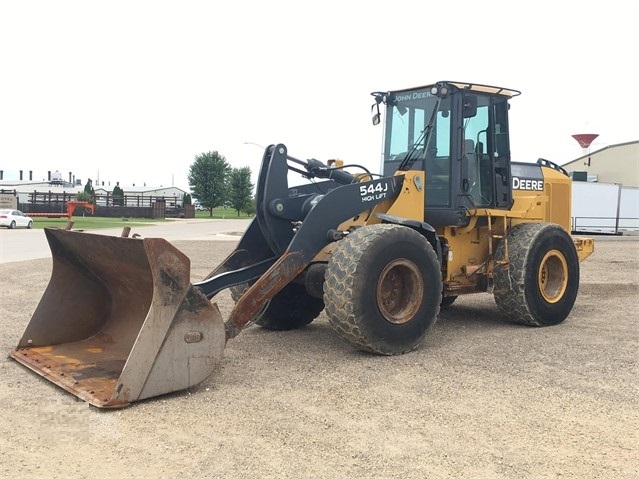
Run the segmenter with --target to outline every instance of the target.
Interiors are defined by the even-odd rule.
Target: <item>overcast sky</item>
[[[383,1],[187,1],[57,1],[0,0],[0,167],[6,179],[17,179],[18,170],[33,171],[37,181],[55,169],[86,182],[86,178],[125,185],[174,185],[188,190],[187,173],[197,154],[218,150],[234,167],[249,166],[257,173],[263,150],[253,144],[285,143],[292,157],[325,159],[338,158],[379,171],[382,130],[370,123],[371,91],[408,88],[447,79],[509,87],[523,92],[511,105],[511,147],[513,160],[534,161],[540,157],[562,164],[583,154],[572,133],[599,133],[591,151],[613,144],[639,140],[639,2],[624,0],[592,1]]]

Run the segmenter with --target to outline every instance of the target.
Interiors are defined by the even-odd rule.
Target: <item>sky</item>
[[[563,165],[584,153],[571,134],[597,133],[590,151],[639,139],[639,3],[626,0],[513,2],[501,0],[434,2],[396,0],[357,2],[326,0],[315,2],[274,0],[192,1],[133,0],[79,1],[0,0],[0,166],[5,180],[18,180],[18,170],[33,171],[34,180],[46,179],[47,171],[60,171],[63,176],[113,185],[177,186],[189,192],[188,171],[196,156],[213,150],[224,156],[232,167],[250,166],[255,180],[265,145],[283,143],[294,158],[339,159],[380,172],[382,127],[371,125],[371,92],[395,90],[449,80],[509,87],[523,92],[511,102],[510,119],[512,160],[533,162],[541,157]]]

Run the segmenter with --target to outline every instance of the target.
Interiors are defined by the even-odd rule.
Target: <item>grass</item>
[[[212,216],[211,217],[208,211],[195,211],[196,218],[215,219],[248,219],[253,217],[253,215],[247,215],[244,213],[240,213],[240,216],[238,217],[236,210],[228,208],[214,208]]]
[[[73,216],[73,229],[89,229],[114,228],[128,226],[142,226],[150,224],[155,224],[159,222],[168,221],[162,220],[139,218],[132,219],[120,218],[95,217],[89,216],[83,217],[81,216]],[[66,217],[58,218],[51,218],[37,217],[32,219],[34,222],[33,229],[42,229],[46,227],[63,228],[67,225],[68,220]]]
[[[94,217],[90,215],[83,216],[73,215],[74,229],[88,229],[115,228],[127,226],[142,226],[170,221],[171,219],[128,218]],[[212,215],[207,211],[196,211],[196,219],[238,219],[236,210],[225,208],[215,208]],[[57,218],[34,217],[34,229],[42,229],[46,227],[64,228],[69,220],[65,217]],[[253,217],[245,214],[241,213],[239,219],[248,219]]]

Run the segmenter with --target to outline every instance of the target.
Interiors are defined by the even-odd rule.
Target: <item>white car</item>
[[[6,227],[12,229],[18,227],[25,227],[31,229],[33,225],[33,220],[28,216],[21,211],[17,210],[5,209],[0,209],[0,227]]]

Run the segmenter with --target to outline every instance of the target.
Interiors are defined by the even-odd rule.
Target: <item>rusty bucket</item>
[[[190,260],[164,239],[117,237],[60,229],[46,228],[45,232],[52,254],[53,263],[51,279],[17,347],[10,352],[11,357],[42,376],[96,407],[105,408],[124,407],[135,401],[191,387],[208,377],[221,360],[226,341],[224,324],[218,308],[190,283]]]

